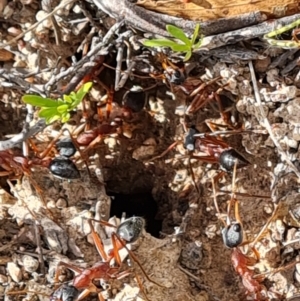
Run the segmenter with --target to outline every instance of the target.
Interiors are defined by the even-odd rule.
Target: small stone
[[[59,198],[56,203],[56,207],[60,209],[68,207],[67,206],[67,201],[63,198]]]
[[[0,283],[3,284],[8,282],[8,277],[4,275],[0,274]]]
[[[3,10],[7,5],[7,0],[0,0],[0,12],[4,11]]]
[[[48,13],[44,12],[46,11],[41,10],[37,12],[36,16],[36,20],[39,21],[43,20],[44,18],[48,16]],[[43,27],[48,28],[52,28],[53,24],[52,26],[51,18],[46,18],[42,23]]]
[[[300,123],[299,125],[295,125],[295,126],[292,133],[292,138],[297,141],[300,141]]]
[[[14,282],[18,283],[19,282],[22,280],[22,273],[20,268],[13,262],[9,262],[7,265],[7,271],[9,275],[10,275]]]
[[[55,201],[51,199],[51,201],[50,199],[47,203],[47,208],[49,209],[53,209],[57,206],[56,205]]]
[[[7,5],[6,5],[3,11],[3,16],[5,19],[9,19],[15,12],[13,8],[11,7],[13,6]]]
[[[149,157],[154,155],[156,150],[156,142],[154,138],[149,138],[143,142],[143,146],[140,147],[133,151],[132,158],[138,160],[143,160]]]
[[[24,267],[24,268],[27,272],[31,273],[35,272],[38,268],[39,267],[39,263],[38,260],[28,255],[24,255],[22,258],[23,263]]]
[[[271,59],[268,55],[266,58],[260,60],[256,60],[254,66],[255,70],[258,72],[263,73],[267,71],[269,64],[270,66]]]

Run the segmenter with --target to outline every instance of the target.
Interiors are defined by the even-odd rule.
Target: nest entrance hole
[[[156,218],[158,207],[151,193],[152,192],[146,192],[142,193],[127,194],[115,193],[108,193],[112,198],[111,209],[110,216],[115,216],[120,217],[124,211],[126,214],[126,218],[134,216],[139,216],[145,218],[146,222],[146,231],[150,233],[153,236],[158,238],[160,234],[162,227],[162,221],[157,219]]]

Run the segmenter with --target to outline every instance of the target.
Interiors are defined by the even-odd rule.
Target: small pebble
[[[23,263],[24,267],[25,270],[30,273],[34,272],[38,269],[39,265],[39,264],[38,260],[28,255],[24,255],[22,258]]]
[[[22,280],[22,273],[20,268],[13,262],[9,262],[7,265],[7,271],[9,275],[10,275],[14,282],[18,283],[19,282]]]
[[[265,58],[260,60],[256,60],[254,66],[255,70],[258,72],[262,73],[267,71],[268,67],[269,66],[271,62],[271,58],[268,56]]]
[[[0,274],[0,283],[3,284],[8,282],[8,277],[4,275]]]
[[[63,198],[59,198],[56,203],[56,207],[60,209],[68,207],[67,206],[67,201]]]

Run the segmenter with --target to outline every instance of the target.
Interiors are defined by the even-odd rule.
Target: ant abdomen
[[[76,179],[80,178],[80,173],[73,161],[66,157],[62,156],[53,159],[50,164],[49,167],[50,172],[55,176],[60,178],[67,179]]]
[[[237,169],[250,165],[250,163],[241,155],[236,151],[233,149],[229,149],[222,152],[219,157],[219,163],[222,169],[226,171],[227,172],[232,172],[234,168],[235,164]]]
[[[240,223],[234,223],[223,229],[222,230],[222,236],[224,245],[228,248],[234,248],[239,246],[243,241],[243,231],[242,227]]]
[[[132,243],[136,241],[140,236],[145,226],[145,221],[143,218],[139,217],[133,217],[126,219],[124,222],[119,225],[117,231],[116,230],[117,235],[123,239],[128,243]]]
[[[79,292],[76,287],[75,287],[71,285],[62,285],[51,295],[49,300],[52,301],[72,301],[76,300],[78,295],[79,295]]]

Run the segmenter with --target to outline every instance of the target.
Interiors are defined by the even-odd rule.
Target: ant
[[[50,144],[44,152],[39,156],[31,158],[17,153],[17,151],[12,149],[4,151],[0,151],[0,167],[3,171],[0,171],[0,176],[8,176],[7,180],[12,192],[13,186],[10,180],[21,179],[24,175],[28,177],[30,183],[34,188],[47,211],[49,215],[53,218],[51,211],[47,207],[46,201],[43,196],[43,191],[35,180],[32,175],[32,168],[39,166],[47,168],[55,176],[64,179],[76,179],[80,178],[80,174],[76,166],[73,161],[68,158],[73,156],[76,151],[76,149],[71,139],[67,138],[58,141],[56,137]],[[46,157],[56,142],[58,151],[59,149],[60,156],[55,158]],[[35,213],[31,211],[24,202],[24,205],[35,218]],[[31,143],[37,153],[35,145],[31,141]]]
[[[250,165],[249,161],[246,159],[228,144],[224,141],[219,138],[214,137],[207,134],[198,134],[198,131],[194,128],[186,129],[183,124],[186,132],[183,143],[184,147],[191,153],[189,156],[190,159],[197,159],[201,161],[211,163],[215,163],[219,164],[223,172],[217,177],[220,178],[225,172],[229,173],[233,171],[236,162],[238,169]],[[168,149],[161,154],[151,159],[150,161],[163,157],[179,143],[178,140],[168,147]],[[196,151],[200,153],[204,153],[207,155],[199,155],[195,154]]]
[[[63,179],[73,180],[81,177],[78,169],[74,162],[70,158],[78,151],[81,157],[83,157],[82,153],[78,145],[75,140],[69,132],[69,137],[67,137],[60,139],[59,138],[63,130],[61,130],[55,139],[52,140],[45,150],[40,154],[38,150],[32,139],[30,139],[30,144],[34,151],[37,158],[33,159],[36,161],[44,162],[42,166],[47,167],[52,174],[56,177]],[[52,158],[47,156],[53,148],[55,146],[59,153],[59,156]],[[90,172],[86,160],[84,160],[89,176]]]
[[[187,73],[185,67],[185,65],[183,61],[172,62],[172,61],[168,59],[166,55],[160,52],[157,55],[157,59],[161,64],[163,71],[163,73],[159,75],[154,73],[150,73],[150,76],[155,79],[162,79],[167,81],[167,84],[172,85],[176,85],[178,86],[182,84],[186,81],[187,77]]]
[[[243,227],[239,211],[238,201],[235,197],[235,187],[230,200],[228,203],[227,208],[226,221],[221,218],[221,214],[217,203],[216,196],[215,181],[213,179],[212,184],[214,195],[214,203],[219,219],[223,222],[224,226],[222,230],[222,238],[224,245],[228,248],[232,249],[231,260],[233,267],[237,274],[241,277],[243,285],[246,290],[246,295],[252,295],[255,301],[270,300],[268,297],[268,292],[266,288],[261,282],[266,278],[266,275],[276,273],[280,271],[285,270],[293,266],[299,262],[298,260],[263,274],[256,274],[254,270],[250,268],[250,267],[255,265],[260,259],[260,255],[253,245],[263,236],[267,227],[276,215],[273,214],[257,236],[252,242],[246,241],[244,239],[244,234]],[[249,245],[254,255],[254,258],[241,252],[240,246]],[[233,175],[233,182],[232,186],[234,187],[235,178],[237,166],[237,161],[234,166]],[[234,207],[234,213],[235,221],[231,220],[230,213],[232,207]]]
[[[122,249],[126,249],[130,258],[137,263],[145,276],[150,282],[162,287],[162,286],[154,281],[149,277],[140,263],[132,251],[126,245],[136,241],[139,237],[144,229],[145,223],[144,219],[140,217],[133,217],[127,219],[117,227],[115,232],[112,233],[111,239],[113,248],[107,252],[105,252],[103,243],[100,237],[94,229],[91,218],[88,221],[94,242],[98,252],[102,259],[102,261],[96,263],[90,268],[84,269],[62,262],[58,262],[58,267],[63,266],[73,271],[77,274],[73,280],[72,286],[78,290],[83,290],[78,296],[77,301],[82,299],[92,292],[97,293],[100,301],[105,300],[101,290],[92,282],[97,279],[104,281],[108,281],[112,279],[121,279],[129,275],[133,272],[132,269],[125,270],[121,270],[122,266],[122,261],[119,252]],[[144,294],[147,300],[149,300],[145,293],[138,276],[135,273],[140,289]],[[105,226],[116,227],[107,222],[103,221],[96,221]],[[54,279],[57,281],[60,270],[58,270]],[[114,258],[117,266],[112,266],[111,263]]]
[[[114,97],[114,90],[106,85],[98,79],[94,79],[106,92],[106,102],[102,105],[97,105],[98,124],[92,129],[90,129],[90,125],[86,123],[74,131],[72,135],[77,135],[76,139],[76,143],[79,146],[85,147],[81,154],[86,155],[93,147],[102,141],[104,137],[116,134],[121,134],[126,137],[127,137],[123,130],[123,121],[130,119],[133,115],[142,111],[145,106],[146,96],[145,91],[153,88],[153,86],[144,89],[138,86],[134,86],[129,90],[125,92],[122,98],[122,106],[120,106],[113,101]],[[80,133],[84,125],[85,131]],[[85,118],[87,119],[86,113],[84,111]]]

